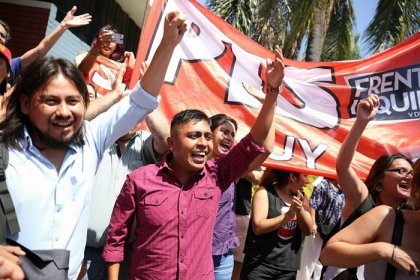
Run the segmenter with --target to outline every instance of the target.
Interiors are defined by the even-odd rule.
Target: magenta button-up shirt
[[[135,232],[136,238],[131,262],[130,279],[192,279],[196,280],[205,279],[214,279],[212,256],[212,237],[217,209],[222,192],[247,169],[249,165],[264,149],[253,142],[251,136],[247,134],[232,150],[228,155],[214,160],[208,161],[202,171],[184,185],[180,183],[167,163],[170,159],[171,154],[163,161],[157,164],[144,166],[129,174],[126,181],[116,202],[110,223],[107,240],[103,253],[106,262],[121,262],[123,258],[123,251],[134,215],[137,223]]]

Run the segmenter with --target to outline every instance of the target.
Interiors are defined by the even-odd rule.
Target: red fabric
[[[103,95],[107,94],[108,92],[112,90],[112,86],[115,80],[115,78],[121,66],[121,63],[114,61],[103,56],[98,56],[95,63],[89,72],[85,77],[86,82],[91,83],[95,88],[98,94]],[[135,62],[130,60],[125,62],[127,64],[126,73],[124,74],[123,81],[126,85],[130,84],[131,77],[133,73],[133,69]],[[78,55],[79,58],[76,58],[76,60],[82,61],[87,52],[83,52]]]
[[[8,62],[8,68],[10,69],[12,62],[12,55],[9,49],[3,45],[1,43],[0,46],[0,54],[4,56],[6,59],[7,64]]]
[[[383,154],[400,152],[412,158],[420,157],[420,58],[420,33],[397,46],[362,60],[334,62],[303,62],[286,59],[286,67],[282,93],[279,98],[275,121],[276,131],[276,148],[265,165],[272,167],[336,178],[335,161],[339,148],[354,121],[356,104],[371,93],[378,93],[381,98],[381,107],[375,120],[370,123],[361,139],[354,158],[353,166],[360,178],[365,178],[374,160]],[[162,22],[166,13],[172,10],[179,10],[187,19],[190,28],[175,51],[165,78],[165,83],[161,92],[162,98],[161,105],[168,122],[177,111],[189,108],[201,109],[210,115],[218,113],[227,113],[239,122],[238,138],[243,137],[248,132],[258,113],[261,103],[246,92],[242,86],[243,81],[257,89],[265,84],[263,77],[265,58],[274,56],[269,51],[239,32],[195,1],[155,1],[142,33],[136,66],[138,70],[141,61],[151,59],[162,36]]]

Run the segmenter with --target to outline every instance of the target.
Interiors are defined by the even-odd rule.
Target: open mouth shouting
[[[219,143],[219,150],[223,153],[227,153],[231,150],[233,142],[230,140],[224,140]]]
[[[195,151],[197,152],[192,152],[191,155],[192,161],[196,164],[197,164],[201,165],[205,163],[208,157],[208,152],[206,151]]]
[[[405,190],[410,190],[410,187],[408,183],[401,183],[397,185],[399,186],[398,187]]]

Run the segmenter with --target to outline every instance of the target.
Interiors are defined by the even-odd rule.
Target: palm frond
[[[355,18],[352,0],[337,0],[334,7],[323,47],[323,52],[321,56],[321,61],[331,61],[353,59],[352,54],[353,34]]]
[[[369,47],[369,50],[373,52],[387,48],[396,44],[415,33],[419,31],[419,18],[420,14],[417,0],[379,0],[376,10],[375,16],[369,24],[367,29],[364,34],[365,38],[365,41]]]
[[[314,14],[316,7],[316,1],[308,0],[297,0],[289,2],[290,12],[288,19],[288,26],[286,31],[284,43],[283,48],[283,54],[287,57],[291,58],[296,57],[299,50],[297,42],[301,42],[303,38],[307,32],[309,28],[315,19]]]
[[[224,1],[212,0],[208,0],[207,3],[208,8],[221,17],[237,29],[243,33],[249,36],[252,32],[253,28],[253,19],[255,18],[256,0],[228,0]]]
[[[284,34],[287,27],[287,7],[284,5],[282,5],[284,1],[260,0],[258,3],[258,7],[256,13],[256,17],[254,33],[254,39],[262,45],[269,49],[273,49],[275,45],[282,45],[282,41],[284,40]]]

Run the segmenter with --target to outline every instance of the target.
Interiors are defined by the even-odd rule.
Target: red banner
[[[275,121],[276,131],[276,146],[274,152],[266,162],[266,166],[275,167],[329,177],[335,177],[335,161],[340,145],[353,124],[357,102],[374,93],[380,95],[380,106],[376,119],[369,124],[360,141],[353,163],[354,168],[361,178],[365,178],[374,160],[383,154],[400,152],[412,158],[420,157],[420,55],[420,33],[391,49],[362,60],[331,62],[300,62],[286,59],[285,77],[282,92],[278,99]],[[217,113],[226,113],[239,122],[238,139],[246,135],[256,118],[261,102],[246,91],[241,84],[246,83],[258,89],[265,83],[262,76],[265,58],[274,56],[269,51],[238,31],[196,1],[172,0],[164,2],[160,0],[154,2],[140,40],[136,68],[142,60],[150,60],[161,39],[163,30],[162,20],[168,11],[179,10],[187,19],[189,28],[182,41],[175,51],[168,69],[162,91],[161,106],[169,122],[174,114],[181,110],[195,108],[205,111],[210,116]]]

